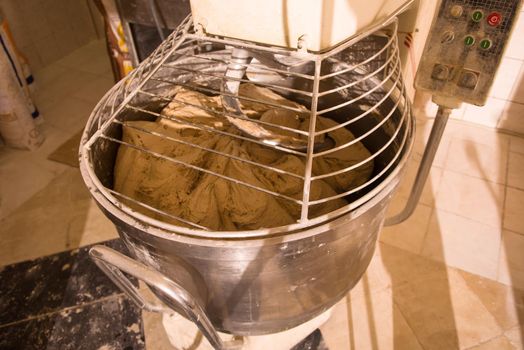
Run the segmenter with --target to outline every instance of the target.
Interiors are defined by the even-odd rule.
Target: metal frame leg
[[[437,114],[421,161],[410,195],[406,204],[402,211],[393,217],[387,218],[384,225],[386,226],[395,225],[401,223],[411,216],[417,206],[432,165],[450,114],[452,109],[443,106],[439,106]]]

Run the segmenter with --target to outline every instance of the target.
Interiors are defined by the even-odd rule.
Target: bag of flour
[[[23,85],[20,84],[14,71],[9,57],[9,53],[4,50],[0,50],[0,135],[6,145],[17,148],[33,150],[39,147],[45,139],[36,127],[31,110],[33,106],[32,102],[23,89]],[[1,36],[0,40],[3,40]]]

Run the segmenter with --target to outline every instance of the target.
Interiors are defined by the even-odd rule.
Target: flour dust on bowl
[[[370,28],[367,34],[356,36],[321,54],[196,33],[190,16],[148,59],[104,96],[90,117],[80,147],[81,171],[86,184],[105,214],[112,220],[134,259],[97,246],[91,253],[98,265],[140,306],[153,311],[176,312],[195,322],[214,347],[224,347],[216,331],[242,336],[270,334],[292,328],[311,320],[334,305],[357,283],[370,262],[389,200],[401,177],[413,140],[413,119],[401,76],[395,18]],[[155,304],[145,301],[121,271],[142,279],[163,303]]]

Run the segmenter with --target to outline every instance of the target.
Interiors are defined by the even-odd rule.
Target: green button
[[[464,38],[464,44],[467,46],[472,46],[475,42],[475,38],[472,36],[469,35]]]
[[[483,16],[483,12],[479,10],[477,10],[473,12],[471,17],[473,21],[478,22],[480,22],[482,20]]]
[[[491,40],[487,39],[484,39],[480,41],[479,46],[483,49],[487,50],[488,49],[492,46],[492,44]]]

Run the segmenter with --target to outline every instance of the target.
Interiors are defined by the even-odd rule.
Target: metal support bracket
[[[409,197],[405,206],[400,213],[386,219],[384,225],[388,226],[400,224],[411,216],[415,209],[419,201],[437,151],[450,114],[453,108],[460,108],[460,101],[452,99],[435,96],[432,100],[439,105],[436,117],[420,164]]]

